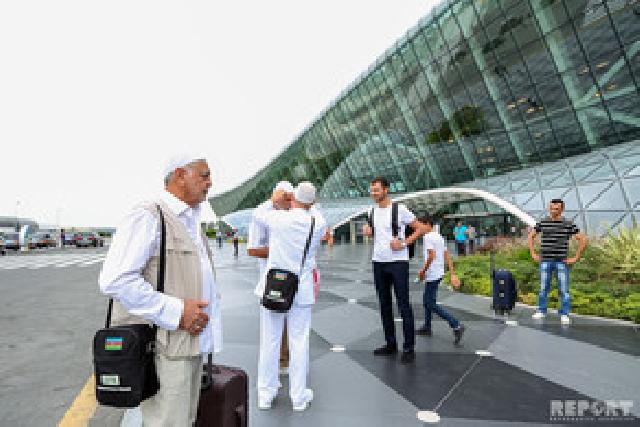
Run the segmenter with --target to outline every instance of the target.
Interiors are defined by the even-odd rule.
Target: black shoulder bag
[[[399,233],[398,216],[398,203],[394,202],[392,204],[392,233],[393,237],[397,237]],[[415,252],[415,242],[407,245],[408,253],[409,258],[414,258]],[[413,234],[414,230],[411,226],[407,225],[405,228],[405,238]]]
[[[93,351],[95,374],[96,398],[99,403],[106,406],[130,408],[138,406],[142,401],[155,395],[160,387],[155,368],[154,354],[157,326],[145,324],[134,324],[110,327],[113,299],[110,298],[105,326],[95,334],[93,342]],[[164,217],[161,209],[157,205],[161,227],[160,260],[157,279],[157,292],[164,292],[164,286],[166,259],[166,231]]]
[[[262,300],[262,305],[266,308],[273,311],[284,313],[288,312],[292,306],[295,295],[297,293],[299,281],[299,275],[283,269],[273,268],[267,272],[265,288]],[[315,218],[312,216],[310,231],[305,246],[300,269],[300,275],[302,271],[310,245],[315,225]]]

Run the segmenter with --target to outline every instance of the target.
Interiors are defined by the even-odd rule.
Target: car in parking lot
[[[63,245],[63,246],[74,245],[75,245],[75,240],[77,233],[70,232],[66,232],[65,234],[64,232]]]
[[[6,251],[5,243],[5,239],[3,235],[0,234],[0,255],[5,255]]]
[[[41,247],[41,243],[42,239],[40,235],[36,234],[32,234],[34,235],[31,235],[26,238],[26,242],[29,249],[35,249]]]
[[[46,232],[39,232],[37,234],[40,240],[38,244],[38,247],[44,247],[42,248],[51,247],[56,247],[57,245],[57,241],[56,237],[52,233]]]
[[[74,239],[76,247],[104,247],[104,238],[100,237],[98,233],[94,232],[80,232],[75,235]]]
[[[19,235],[20,234],[16,232],[13,232],[9,233],[5,233],[5,248],[7,249],[11,249],[16,251],[20,249]]]

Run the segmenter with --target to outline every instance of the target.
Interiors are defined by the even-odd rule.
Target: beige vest
[[[166,261],[164,293],[182,299],[201,299],[202,290],[201,263],[198,249],[182,222],[178,218],[168,207],[164,202],[159,202],[165,219],[166,229]],[[157,332],[157,351],[170,357],[200,356],[199,336],[192,336],[184,330],[169,331],[158,327]],[[128,324],[151,323],[142,318],[128,313],[122,305],[114,300],[112,318],[112,326]],[[157,290],[157,276],[159,264],[159,256],[153,255],[143,270],[143,278]],[[157,208],[154,203],[146,203],[141,206],[159,219]],[[213,261],[211,252],[205,239],[205,246],[213,269]]]

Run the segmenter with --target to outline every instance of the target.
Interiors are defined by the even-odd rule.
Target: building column
[[[352,220],[349,224],[350,230],[351,245],[352,244],[356,244],[357,240],[356,239],[356,222]]]

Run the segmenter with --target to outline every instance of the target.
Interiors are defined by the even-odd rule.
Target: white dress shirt
[[[134,208],[125,218],[117,230],[102,268],[99,281],[102,292],[120,302],[129,313],[139,316],[167,330],[176,330],[183,311],[183,301],[179,298],[155,291],[151,284],[145,281],[142,272],[151,257],[158,254],[161,234],[160,225],[156,216],[143,208]],[[218,352],[222,350],[222,338],[220,298],[211,264],[201,234],[199,223],[200,207],[192,208],[169,192],[164,191],[161,198],[185,227],[199,251],[202,271],[202,300],[210,302],[204,310],[209,316],[209,322],[199,337],[201,353]]]
[[[327,225],[325,220],[321,213],[316,210],[310,211],[299,208],[288,210],[260,210],[255,217],[255,221],[269,230],[269,254],[265,274],[272,268],[280,268],[300,275],[298,290],[294,300],[294,305],[305,306],[314,304],[315,300],[313,286],[313,275],[312,271],[315,266],[315,255],[320,242],[326,231]],[[305,263],[301,273],[300,268],[305,245],[309,234],[312,214],[315,219],[314,231]],[[262,289],[256,289],[256,294],[262,298],[264,291],[264,280],[260,281]]]

